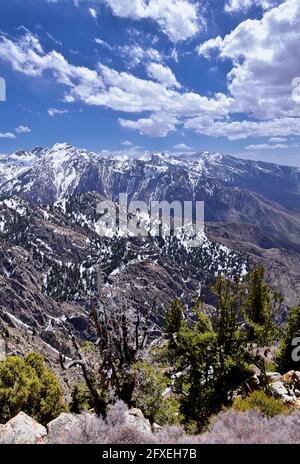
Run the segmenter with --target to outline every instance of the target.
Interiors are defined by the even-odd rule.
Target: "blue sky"
[[[244,157],[300,166],[300,92],[297,78],[300,74],[300,0],[215,0],[211,1],[181,0],[0,0],[0,76],[6,80],[7,97],[5,102],[0,102],[0,152],[11,152],[18,149],[29,149],[35,146],[50,146],[57,142],[65,142],[99,152],[103,150],[128,152],[134,154],[145,151],[187,152],[191,150],[219,151]]]

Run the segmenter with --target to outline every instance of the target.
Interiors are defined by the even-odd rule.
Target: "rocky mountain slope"
[[[102,197],[96,192],[72,195],[53,204],[45,205],[34,204],[18,197],[9,198],[0,202],[0,323],[3,333],[7,328],[10,333],[23,334],[19,343],[14,343],[14,350],[21,350],[30,343],[49,352],[57,358],[60,346],[68,356],[70,348],[60,324],[68,317],[77,336],[86,340],[95,340],[95,334],[89,317],[94,296],[100,284],[102,294],[119,307],[126,305],[129,318],[134,323],[137,308],[142,314],[159,294],[156,312],[158,325],[162,324],[164,312],[174,298],[181,297],[187,301],[210,282],[220,270],[226,275],[242,275],[247,271],[249,264],[245,253],[236,251],[205,237],[202,246],[195,249],[186,247],[186,243],[175,237],[167,238],[101,238],[95,231],[97,218],[96,207]]]
[[[128,194],[129,200],[136,199],[148,202],[152,200],[183,201],[197,200],[205,202],[206,221],[256,225],[266,231],[286,248],[299,249],[300,243],[300,169],[259,162],[240,160],[236,158],[219,154],[197,153],[185,159],[162,154],[154,154],[138,159],[131,159],[126,157],[104,157],[64,144],[57,144],[49,149],[36,148],[31,152],[19,152],[8,157],[5,163],[0,157],[0,196],[5,199],[16,195],[36,203],[51,203],[76,193],[96,192],[117,202],[120,191]]]
[[[187,300],[201,289],[210,304],[207,286],[220,271],[227,275],[243,275],[254,263],[262,262],[267,269],[269,282],[284,293],[287,306],[297,303],[300,293],[300,169],[244,160],[218,154],[198,153],[184,158],[161,154],[155,154],[136,159],[109,156],[105,157],[63,144],[58,144],[49,149],[38,148],[0,157],[0,320],[3,330],[9,329],[16,337],[22,333],[20,342],[12,344],[14,350],[21,350],[30,343],[49,352],[55,358],[61,343],[67,355],[69,346],[60,330],[60,321],[69,316],[75,331],[82,338],[91,339],[95,337],[89,318],[92,299],[101,277],[101,287],[116,305],[126,305],[133,320],[137,306],[142,312],[159,294],[158,323],[162,322],[164,311],[172,299],[179,297]],[[202,247],[189,249],[181,238],[102,238],[96,233],[97,203],[106,198],[117,201],[119,193],[127,193],[130,200],[205,201],[206,231]]]

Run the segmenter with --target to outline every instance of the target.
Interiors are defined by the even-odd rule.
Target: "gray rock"
[[[94,414],[87,413],[79,415],[65,413],[61,414],[47,425],[48,431],[48,442],[52,444],[75,444],[95,442],[97,436],[99,439],[102,433],[99,433],[103,421]]]
[[[280,373],[274,372],[267,372],[266,374],[268,382],[269,383],[277,382],[282,381],[282,375]]]
[[[288,391],[284,385],[281,381],[277,381],[272,383],[271,383],[270,387],[272,391],[276,394],[276,396],[282,397],[284,395],[290,396],[288,395]]]
[[[145,418],[141,410],[137,408],[133,408],[126,412],[125,413],[125,423],[132,426],[137,427],[140,432],[149,435],[152,433],[152,428],[149,420]]]
[[[162,429],[163,428],[159,425],[155,423],[153,423],[152,426],[152,432],[155,433],[160,432]]]
[[[0,428],[0,444],[33,444],[44,443],[47,435],[47,431],[45,427],[38,423],[33,419],[21,411],[17,416],[13,418],[8,422]]]

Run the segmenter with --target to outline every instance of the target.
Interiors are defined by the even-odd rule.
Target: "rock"
[[[297,374],[296,371],[292,370],[283,375],[282,379],[284,384],[291,386],[298,387],[300,387],[300,379]]]
[[[145,418],[141,410],[137,408],[133,408],[126,412],[125,413],[125,423],[129,425],[133,425],[133,426],[138,428],[140,432],[144,433],[145,434],[151,434],[152,430],[151,425],[149,420]]]
[[[300,399],[296,399],[295,401],[294,399],[293,406],[294,408],[299,409],[300,409]]]
[[[21,412],[0,428],[0,444],[36,444],[45,442],[45,439],[47,435],[47,431],[45,427],[38,423],[33,419],[22,412]]]
[[[267,372],[266,374],[268,383],[272,383],[282,381],[282,375],[280,373],[274,372]]]
[[[162,398],[165,400],[171,397],[173,393],[172,389],[171,387],[167,387],[162,393]]]
[[[56,418],[47,425],[48,431],[48,438],[51,443],[56,443],[62,439],[63,442],[64,436],[74,434],[74,430],[79,426],[80,422],[78,416],[72,414],[62,413]]]
[[[289,396],[288,391],[284,385],[281,381],[278,381],[271,383],[270,387],[273,392],[274,392],[276,396],[282,397],[284,395]]]
[[[87,439],[87,437],[92,437],[97,431],[101,425],[101,420],[96,415],[88,413],[78,415],[65,413],[61,414],[47,425],[48,431],[48,442],[52,444],[75,444],[84,443]]]
[[[296,401],[297,401],[294,396],[288,395],[290,394],[286,395],[285,394],[280,397],[284,404],[286,404],[294,406]]]
[[[155,433],[156,433],[162,430],[162,427],[159,425],[155,423],[153,423],[152,426],[152,432]]]

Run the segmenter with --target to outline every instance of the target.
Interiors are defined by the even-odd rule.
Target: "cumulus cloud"
[[[174,132],[179,121],[175,116],[170,115],[163,113],[156,113],[152,114],[149,118],[141,118],[136,121],[131,120],[119,119],[120,123],[123,127],[137,130],[143,135],[145,134],[154,137],[164,137],[170,133],[170,132]]]
[[[123,141],[121,144],[124,146],[130,147],[134,145],[133,143],[127,140]]]
[[[160,28],[172,41],[176,42],[188,39],[196,35],[203,26],[204,21],[197,9],[196,4],[186,0],[104,0],[116,16],[138,20],[143,19],[151,19],[158,23]]]
[[[142,47],[138,45],[131,46],[125,45],[117,47],[114,51],[116,52],[125,59],[128,67],[133,68],[140,64],[143,64],[148,61],[157,62],[161,62],[163,58],[160,52],[152,47],[146,48]]]
[[[280,0],[228,0],[226,4],[225,5],[225,11],[230,13],[244,11],[244,12],[248,10],[253,6],[259,6],[261,7],[265,10],[275,6],[276,4],[280,3]]]
[[[187,145],[183,143],[181,143],[176,145],[175,144],[174,148],[179,151],[193,151],[194,149],[194,148]]]
[[[209,98],[193,92],[182,92],[177,89],[169,88],[170,83],[177,87],[177,80],[169,68],[165,67],[157,68],[151,67],[152,74],[162,82],[139,78],[128,72],[120,72],[101,64],[94,70],[81,66],[72,65],[59,53],[55,51],[45,53],[37,38],[28,33],[17,42],[0,35],[0,57],[11,64],[14,70],[33,77],[40,77],[50,71],[57,82],[66,88],[65,102],[81,101],[88,105],[104,106],[119,111],[134,113],[150,112],[150,116],[133,121],[122,121],[123,125],[134,128],[135,127],[143,133],[165,136],[169,132],[174,131],[177,124],[181,124],[185,118],[195,117],[200,114],[212,117],[226,116],[230,110],[232,99],[220,93]],[[58,113],[50,109],[50,116]]]
[[[178,82],[172,70],[168,67],[161,64],[155,63],[150,63],[147,67],[147,71],[150,77],[157,81],[166,85],[166,87],[173,88],[180,88],[181,86]]]
[[[218,54],[217,59],[227,60],[232,63],[227,79],[228,84],[227,92],[212,94],[208,97],[195,92],[190,92],[181,87],[173,71],[162,63],[160,55],[153,49],[136,48],[132,56],[142,61],[148,74],[148,79],[135,76],[132,70],[118,71],[101,63],[94,69],[72,65],[57,51],[46,53],[35,36],[29,33],[17,41],[0,35],[0,57],[11,64],[14,70],[30,76],[42,76],[46,73],[52,72],[54,79],[66,88],[65,101],[70,102],[78,101],[86,104],[106,107],[121,112],[134,114],[119,119],[121,125],[151,136],[163,137],[183,126],[205,135],[216,137],[226,137],[231,140],[244,139],[251,137],[267,137],[274,140],[268,144],[284,144],[286,138],[292,135],[300,135],[300,106],[292,98],[292,81],[295,76],[300,76],[300,0],[286,0],[283,4],[265,11],[260,19],[248,19],[242,22],[231,32],[224,37],[213,38],[199,46],[198,53],[209,57],[213,49]],[[131,2],[132,8],[138,3]],[[241,114],[246,115],[242,121]],[[156,55],[155,60],[151,55]]]
[[[15,132],[19,134],[26,133],[30,133],[31,131],[31,129],[30,128],[26,126],[21,125],[15,129]]]
[[[230,140],[246,139],[249,137],[259,137],[296,136],[300,136],[300,118],[288,118],[290,117],[261,121],[216,121],[199,117],[190,119],[185,124],[185,128],[193,129],[201,133],[209,136],[226,137]]]
[[[240,24],[228,35],[211,39],[199,46],[198,51],[200,55],[209,56],[214,49],[221,59],[228,59],[232,61],[233,66],[227,77],[229,94],[234,100],[231,110],[232,113],[244,113],[253,115],[256,121],[228,122],[229,121],[209,123],[209,127],[204,127],[203,118],[197,118],[193,121],[188,121],[187,125],[201,132],[210,133],[213,125],[216,133],[233,139],[244,138],[252,135],[263,136],[289,136],[293,130],[299,131],[299,105],[292,97],[292,88],[291,84],[295,76],[300,75],[300,51],[299,47],[300,33],[300,0],[286,0],[283,4],[265,12],[261,19],[248,19]]]
[[[194,36],[205,27],[205,18],[199,11],[197,3],[192,0],[94,0],[95,3],[105,3],[111,10],[115,16],[137,20],[147,19],[152,20],[157,23],[162,32],[166,34],[172,42],[177,42],[188,39]],[[90,0],[73,0],[74,6],[79,6],[81,2],[86,2]],[[89,9],[91,15],[97,18],[97,11],[93,8]],[[49,3],[57,3],[63,0],[45,0]]]
[[[11,133],[12,132],[1,133],[0,131],[0,138],[14,139],[16,138],[15,134]]]

